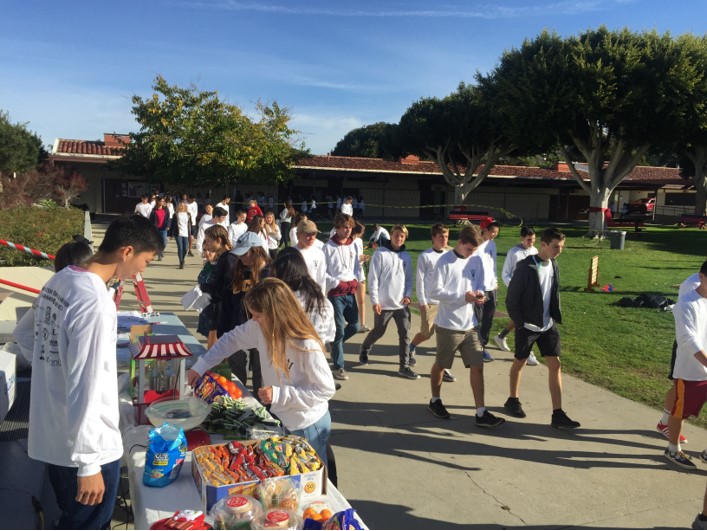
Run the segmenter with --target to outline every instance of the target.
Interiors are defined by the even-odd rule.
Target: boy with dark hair
[[[502,272],[502,281],[508,288],[517,263],[529,256],[537,254],[537,250],[534,245],[536,238],[535,231],[530,227],[522,225],[520,233],[521,237],[521,242],[509,250],[504,261]],[[500,333],[494,337],[494,341],[499,348],[504,351],[511,351],[505,338],[515,327],[513,321],[510,319],[505,329]],[[531,350],[527,362],[527,366],[535,366],[539,363]]]
[[[404,225],[396,225],[391,232],[391,241],[386,243],[375,252],[370,262],[368,281],[368,289],[374,315],[374,326],[362,343],[359,360],[362,365],[368,365],[370,348],[384,334],[391,317],[396,322],[399,338],[399,375],[409,379],[416,379],[420,376],[410,368],[409,335],[411,316],[409,306],[412,295],[412,260],[404,245],[409,232]]]
[[[336,331],[334,340],[331,344],[331,352],[333,364],[333,376],[339,380],[347,380],[348,376],[344,367],[344,342],[357,333],[359,328],[358,309],[355,296],[357,290],[360,264],[359,257],[351,237],[351,232],[354,225],[354,219],[349,215],[340,213],[335,216],[334,223],[335,232],[323,249],[327,270],[327,286],[336,286],[328,292],[328,297],[334,308]]]
[[[566,236],[556,228],[549,228],[542,232],[540,249],[536,255],[529,256],[517,264],[507,292],[506,303],[508,312],[515,325],[515,358],[510,370],[510,395],[503,408],[511,415],[522,419],[526,416],[518,397],[521,378],[521,373],[534,344],[538,345],[541,355],[545,358],[549,373],[548,381],[553,411],[551,421],[551,426],[558,429],[574,429],[580,427],[580,423],[570,419],[562,409],[562,387],[560,353],[560,336],[556,324],[562,321],[560,306],[559,281],[559,268],[555,260],[563,250]]]
[[[129,218],[118,218],[111,223],[97,252],[87,261],[85,269],[75,266],[70,266],[55,274],[43,288],[38,298],[34,327],[36,340],[34,345],[28,444],[29,457],[48,464],[48,475],[62,513],[59,522],[60,529],[105,529],[110,524],[120,477],[120,461],[123,451],[119,422],[116,352],[117,311],[106,286],[142,272],[162,249],[162,239],[156,227],[146,218],[137,215]]]
[[[421,320],[420,330],[411,341],[409,365],[414,366],[416,362],[415,352],[418,345],[431,338],[434,333],[434,320],[437,314],[438,305],[439,301],[431,297],[431,287],[435,280],[433,273],[437,262],[444,252],[449,250],[448,246],[449,230],[442,224],[435,224],[431,228],[432,247],[419,254],[417,264],[416,288]],[[454,382],[456,378],[445,368],[442,376],[445,382]]]
[[[679,439],[684,420],[690,416],[698,416],[707,398],[707,260],[702,265],[699,272],[700,284],[676,303],[673,309],[677,346],[673,375],[676,398],[668,421],[669,445],[664,454],[666,459],[676,465],[688,469],[696,469],[696,466],[688,456],[682,452]]]
[[[482,261],[484,272],[484,284],[482,288],[485,294],[484,303],[481,305],[475,305],[474,308],[479,325],[479,332],[480,340],[483,346],[483,356],[484,362],[490,362],[495,361],[493,357],[486,349],[489,339],[491,329],[496,308],[496,302],[498,283],[496,268],[497,250],[495,240],[500,231],[500,224],[495,221],[491,221],[482,228],[481,233],[483,242],[479,247],[476,252],[480,257]]]
[[[447,419],[451,417],[442,403],[440,394],[443,380],[443,369],[451,369],[456,351],[460,352],[465,367],[470,368],[470,382],[476,408],[475,422],[478,427],[493,428],[505,423],[505,419],[498,418],[485,408],[482,347],[478,334],[478,325],[473,306],[484,302],[483,283],[483,269],[480,256],[474,253],[483,240],[475,226],[467,226],[461,230],[455,248],[441,256],[435,267],[434,273],[435,283],[431,290],[431,296],[439,301],[438,312],[434,321],[437,335],[437,351],[430,378],[432,396],[428,408],[437,417]]]

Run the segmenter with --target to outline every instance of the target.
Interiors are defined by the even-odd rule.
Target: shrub
[[[84,212],[75,208],[68,209],[56,207],[43,208],[35,207],[0,208],[0,239],[5,240],[54,255],[63,244],[71,241],[73,236],[77,234],[83,234]],[[11,249],[0,245],[0,264],[6,266],[25,266],[30,265],[43,266],[52,265],[50,261],[32,256],[24,252]]]

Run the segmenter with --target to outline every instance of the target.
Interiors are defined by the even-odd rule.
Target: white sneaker
[[[537,366],[539,363],[536,357],[533,352],[531,352],[527,360],[527,365],[530,366]]]
[[[496,344],[500,350],[508,352],[510,351],[510,349],[505,338],[506,337],[501,337],[500,334],[495,336],[494,337],[493,339]]]

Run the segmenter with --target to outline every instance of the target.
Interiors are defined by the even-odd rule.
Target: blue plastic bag
[[[187,449],[186,437],[182,428],[166,423],[159,427],[151,429],[149,433],[149,444],[146,456],[143,483],[150,487],[164,487],[177,479],[186,455]]]

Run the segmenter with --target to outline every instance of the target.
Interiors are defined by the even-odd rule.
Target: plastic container
[[[197,427],[204,421],[211,411],[211,406],[197,397],[192,396],[187,398],[179,399],[168,398],[157,400],[149,405],[145,413],[150,422],[157,427],[161,426],[166,422],[173,425],[182,427],[185,431]]]
[[[270,530],[277,529],[281,530],[294,529],[300,529],[302,525],[302,519],[292,510],[278,508],[265,511],[263,514],[253,519],[251,525],[251,529],[262,530]]]
[[[209,514],[213,520],[215,529],[251,529],[251,525],[254,519],[258,517],[262,517],[264,510],[261,505],[255,498],[245,495],[236,495],[223,498],[216,503],[212,508]]]
[[[610,249],[623,250],[625,245],[625,239],[627,232],[625,231],[609,231],[610,245]]]

